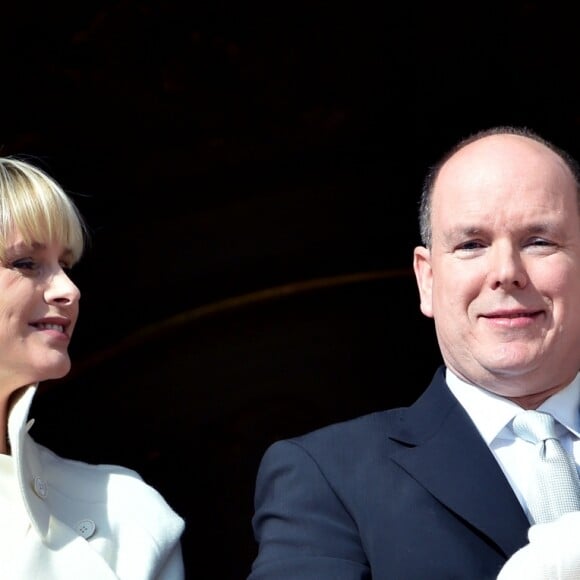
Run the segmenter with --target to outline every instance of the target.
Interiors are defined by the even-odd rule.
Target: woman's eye
[[[35,261],[28,259],[20,259],[12,262],[12,267],[16,269],[29,270],[34,270],[38,267]]]

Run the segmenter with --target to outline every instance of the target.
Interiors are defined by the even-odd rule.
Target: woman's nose
[[[45,290],[45,297],[47,302],[49,302],[64,304],[72,304],[79,301],[81,295],[79,289],[63,269],[60,268],[51,275]]]

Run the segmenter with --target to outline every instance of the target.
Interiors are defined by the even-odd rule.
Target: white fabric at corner
[[[529,543],[514,554],[506,563],[498,575],[497,580],[578,580],[580,576],[580,512],[572,512],[562,516],[556,521],[532,526],[529,531]]]

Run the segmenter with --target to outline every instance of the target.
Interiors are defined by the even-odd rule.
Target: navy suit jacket
[[[445,368],[440,366],[427,390],[413,405],[371,414],[325,427],[300,437],[274,443],[264,454],[257,476],[253,525],[259,551],[248,576],[248,580],[476,580],[495,579],[506,559],[527,542],[528,521],[503,472],[467,414],[445,384]]]

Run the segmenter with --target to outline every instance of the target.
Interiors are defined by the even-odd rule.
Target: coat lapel
[[[410,409],[401,409],[397,428],[389,434],[390,438],[404,444],[391,458],[403,468],[443,504],[491,539],[507,557],[526,543],[529,523],[515,495],[497,462],[468,416],[449,390],[444,381],[444,369],[440,368],[422,397]]]
[[[29,580],[33,578],[41,578],[45,580],[118,580],[118,577],[103,558],[81,537],[67,526],[53,517],[50,521],[49,537],[45,542],[35,532],[31,531],[11,562],[6,563],[9,573],[6,577],[12,580]]]

